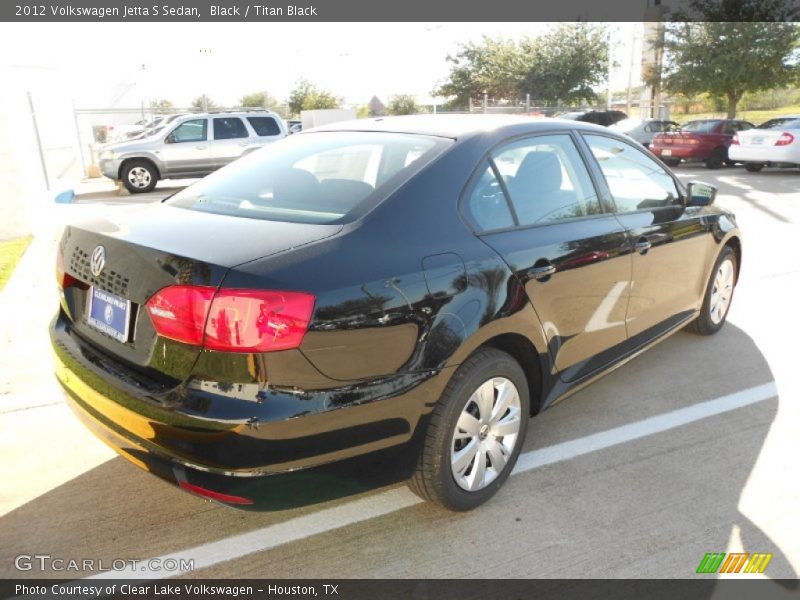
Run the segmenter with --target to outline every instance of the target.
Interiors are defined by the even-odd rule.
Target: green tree
[[[165,99],[152,100],[151,105],[152,111],[156,114],[167,114],[173,112],[174,107],[173,103],[169,100]]]
[[[723,99],[727,107],[727,118],[735,118],[739,102],[745,93],[769,89],[795,81],[798,73],[797,61],[798,27],[796,23],[768,22],[686,22],[667,24],[663,44],[665,56],[661,79],[662,86],[669,92],[689,96],[706,93],[713,98]]]
[[[800,7],[790,0],[689,0],[685,8],[674,12],[671,16],[673,21],[735,22],[775,22],[796,21],[800,20]]]
[[[434,90],[433,95],[451,98],[452,103],[462,106],[468,106],[470,99],[479,103],[485,92],[489,97],[502,101],[512,101],[517,99],[519,80],[527,65],[518,45],[515,41],[504,38],[491,38],[485,35],[480,42],[471,42],[462,45],[455,55],[448,55],[446,60],[450,65],[450,73],[447,81]]]
[[[280,102],[265,91],[261,91],[243,95],[239,101],[239,106],[253,108],[266,108],[273,109],[279,106]]]
[[[389,114],[394,115],[409,115],[423,112],[423,108],[417,104],[415,96],[407,94],[401,94],[390,97],[388,109]]]
[[[211,110],[219,106],[204,93],[193,100],[191,104],[192,107],[199,110]]]
[[[607,75],[608,50],[606,29],[598,25],[584,23],[560,24],[545,35],[534,38],[524,38],[518,41],[501,38],[495,39],[484,37],[481,42],[462,45],[456,55],[446,57],[451,66],[448,80],[433,91],[433,95],[448,97],[450,103],[466,106],[470,100],[480,103],[484,92],[497,103],[518,103],[529,93],[534,101],[551,105],[561,103],[572,104],[596,98],[593,88],[603,82]]]
[[[311,83],[305,80],[300,80],[290,94],[288,105],[291,114],[298,115],[302,110],[330,109],[339,108],[341,104],[342,99],[325,90],[321,90]]]
[[[606,81],[608,70],[608,34],[605,27],[588,23],[560,24],[541,37],[521,39],[520,48],[525,58],[526,67],[517,86],[520,95],[530,94],[531,98],[548,106],[560,104],[574,105],[585,101],[590,102],[597,99],[594,88]]]

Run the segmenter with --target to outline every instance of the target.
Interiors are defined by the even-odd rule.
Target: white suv
[[[227,112],[185,115],[151,131],[144,137],[134,140],[106,145],[99,152],[100,168],[105,176],[122,182],[131,193],[150,192],[155,186],[159,179],[172,178],[191,178],[202,177],[229,163],[243,155],[273,141],[286,137],[287,133],[282,118],[268,110],[242,112]]]

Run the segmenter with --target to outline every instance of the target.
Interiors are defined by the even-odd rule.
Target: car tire
[[[510,474],[517,460],[527,429],[530,412],[529,391],[526,376],[518,362],[505,352],[492,348],[484,348],[474,354],[458,368],[433,410],[428,423],[416,470],[409,482],[410,489],[424,499],[456,511],[470,510],[489,500],[501,487]],[[504,461],[498,472],[492,465]]]
[[[718,169],[722,167],[727,159],[727,151],[723,148],[719,147],[714,150],[711,155],[706,159],[705,164],[707,168],[712,169]]]
[[[681,161],[681,159],[671,158],[663,158],[662,160],[667,166],[671,167],[675,167],[679,165]]]
[[[749,172],[757,172],[761,171],[764,167],[764,165],[760,163],[746,163],[745,165],[745,169]]]
[[[155,188],[158,181],[158,172],[154,165],[146,160],[132,160],[124,164],[121,170],[121,180],[128,191],[132,193],[144,193],[152,191]]]
[[[721,329],[724,324],[732,301],[737,275],[737,261],[735,253],[729,246],[725,246],[717,259],[708,282],[702,306],[698,317],[685,328],[689,331],[699,335],[712,335]]]

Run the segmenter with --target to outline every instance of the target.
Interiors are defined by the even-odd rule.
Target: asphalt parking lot
[[[796,463],[800,452],[800,378],[797,367],[797,293],[800,288],[800,260],[793,244],[800,236],[800,170],[766,170],[756,174],[737,167],[714,171],[691,165],[676,169],[683,180],[704,180],[719,187],[718,203],[735,211],[744,236],[744,260],[728,323],[719,334],[705,339],[682,332],[532,420],[516,473],[490,503],[470,513],[454,514],[423,503],[404,487],[389,455],[372,461],[276,477],[258,483],[267,506],[261,512],[239,512],[192,497],[133,467],[89,434],[70,413],[52,376],[45,328],[57,305],[52,276],[53,233],[62,219],[101,214],[123,204],[155,201],[169,192],[161,187],[146,198],[99,194],[56,209],[0,298],[4,357],[0,394],[0,512],[0,577],[79,577],[94,574],[15,569],[15,557],[22,554],[50,554],[53,558],[104,561],[172,556],[194,560],[194,570],[177,573],[148,567],[132,576],[315,578],[407,577],[690,578],[706,552],[761,552],[775,555],[762,577],[796,579],[800,570],[800,483]]]

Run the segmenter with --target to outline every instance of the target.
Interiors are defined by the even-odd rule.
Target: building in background
[[[0,65],[0,75],[4,83],[0,91],[0,238],[5,239],[32,231],[36,215],[47,208],[44,204],[48,191],[57,191],[67,181],[73,181],[82,177],[83,172],[78,145],[74,115],[68,90],[68,83],[57,68],[34,65]]]

